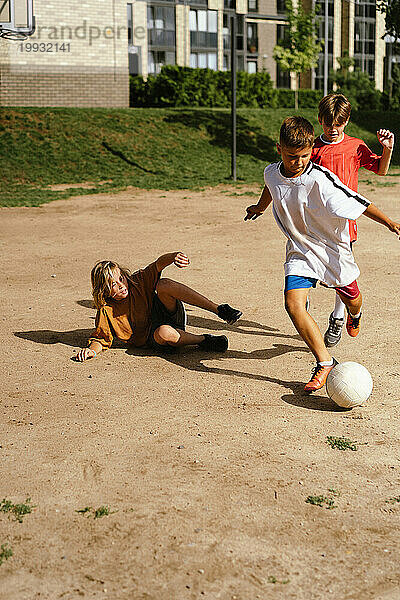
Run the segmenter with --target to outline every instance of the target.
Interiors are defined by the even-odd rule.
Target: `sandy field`
[[[0,600],[193,600],[276,600],[395,600],[400,598],[400,460],[399,272],[400,242],[386,229],[362,216],[359,223],[360,238],[355,251],[365,303],[362,330],[357,340],[345,335],[333,354],[339,361],[356,360],[371,370],[375,389],[366,407],[340,411],[322,390],[308,397],[301,391],[310,374],[314,359],[294,329],[282,306],[284,240],[270,212],[254,222],[243,222],[244,208],[255,201],[259,188],[224,186],[213,189],[173,192],[130,190],[114,195],[86,195],[34,208],[1,208],[2,315],[0,330],[1,355],[1,499],[35,506],[19,523],[10,512],[0,512]],[[163,274],[192,286],[218,303],[227,302],[243,311],[243,319],[231,328],[213,315],[189,306],[189,331],[228,334],[231,348],[222,356],[191,349],[160,357],[150,351],[116,347],[96,359],[80,364],[70,359],[87,340],[94,321],[89,278],[90,269],[98,259],[114,259],[134,269],[174,249],[185,251],[192,260],[189,268],[180,270],[171,265]],[[364,184],[361,190],[393,218],[400,222],[400,183],[388,188]],[[311,311],[323,331],[333,305],[333,291],[319,287],[311,293]],[[330,448],[326,436],[345,437],[356,443],[357,451]],[[334,507],[311,505],[306,498],[321,495],[334,500]],[[14,553],[6,560],[7,549]]]

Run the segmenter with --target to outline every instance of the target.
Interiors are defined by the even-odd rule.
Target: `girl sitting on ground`
[[[183,252],[174,252],[160,256],[156,261],[132,274],[113,261],[100,261],[92,268],[91,277],[94,303],[97,309],[94,332],[88,342],[88,347],[80,350],[76,356],[76,360],[81,362],[95,357],[103,351],[111,347],[114,336],[130,345],[137,347],[148,346],[164,352],[180,346],[195,345],[205,351],[225,352],[229,346],[226,335],[194,334],[185,331],[186,315],[183,302],[212,312],[229,324],[235,323],[243,313],[227,304],[218,305],[187,286],[167,278],[160,279],[160,275],[164,268],[172,264],[180,268],[188,266],[190,261]]]

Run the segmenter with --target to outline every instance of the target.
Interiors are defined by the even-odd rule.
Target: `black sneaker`
[[[329,321],[328,329],[327,329],[324,335],[324,340],[326,347],[332,347],[336,345],[340,341],[342,333],[342,329],[344,324],[344,318],[337,318],[333,317],[333,313],[330,314]]]
[[[228,338],[224,335],[219,336],[207,334],[203,334],[205,339],[199,344],[199,349],[207,351],[224,352],[228,349]]]
[[[242,315],[242,313],[240,310],[232,308],[229,304],[222,304],[218,306],[218,316],[229,324],[231,325],[238,321]]]

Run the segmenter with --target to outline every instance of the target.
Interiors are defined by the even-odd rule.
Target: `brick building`
[[[129,78],[127,36],[127,12],[125,0],[65,0],[61,2],[54,0],[37,0],[33,2],[36,21],[36,33],[24,42],[0,40],[0,64],[1,74],[0,104],[5,105],[32,106],[86,106],[121,107],[129,105]]]
[[[33,0],[37,32],[25,42],[0,41],[0,104],[26,106],[89,106],[120,107],[129,105],[129,74],[156,75],[164,64],[169,64],[225,70],[230,68],[230,34],[231,14],[237,14],[237,68],[251,72],[267,70],[277,87],[291,87],[290,74],[281,72],[272,57],[274,47],[285,32],[285,0],[137,0],[130,2],[119,0],[66,0],[61,3],[54,0]],[[338,59],[346,52],[355,59],[355,66],[368,73],[378,89],[383,89],[385,48],[383,15],[376,10],[376,2],[372,0],[328,0],[328,63],[330,68],[338,68]],[[318,68],[301,76],[301,87],[323,89],[324,55],[320,54]],[[319,36],[325,38],[325,0],[302,0],[305,7],[318,6]]]

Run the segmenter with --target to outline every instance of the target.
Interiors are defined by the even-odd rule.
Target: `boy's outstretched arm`
[[[394,146],[394,134],[390,131],[386,129],[381,129],[377,131],[378,142],[379,141],[383,148],[382,156],[381,156],[379,164],[379,168],[376,174],[383,176],[387,174],[389,167]]]
[[[189,265],[190,261],[188,257],[182,252],[178,251],[179,252],[174,252],[165,254],[159,257],[156,261],[157,270],[160,272],[169,265],[174,264],[179,268],[183,268]]]
[[[269,190],[267,186],[265,185],[262,191],[261,195],[257,204],[248,206],[246,210],[247,213],[244,220],[254,220],[264,213],[266,209],[272,201],[272,197]]]
[[[389,230],[395,233],[400,237],[400,224],[395,222],[388,217],[377,207],[372,203],[368,207],[363,214],[373,220],[381,224],[386,226]]]

